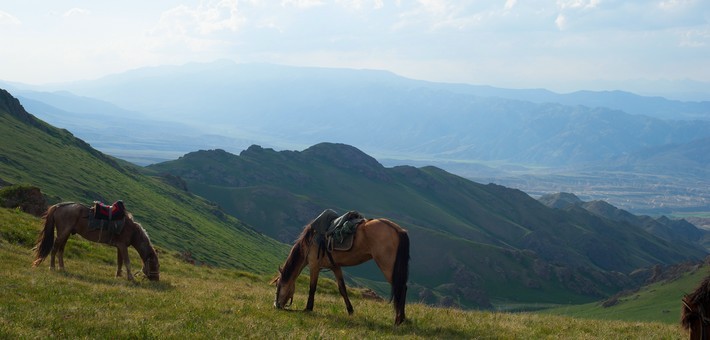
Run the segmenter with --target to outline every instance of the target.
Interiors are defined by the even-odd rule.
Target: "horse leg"
[[[57,251],[56,245],[52,247],[50,258],[50,270],[54,271],[55,269],[55,258]]]
[[[130,265],[130,259],[128,255],[127,246],[123,244],[117,244],[116,246],[118,250],[119,255],[118,256],[119,258],[123,258],[123,262],[125,265],[127,273],[127,278],[130,282],[134,280],[131,270]]]
[[[122,276],[123,258],[121,253],[122,252],[117,249],[117,266],[116,277],[120,277]]]
[[[55,260],[55,254],[58,260],[59,270],[63,272],[64,268],[63,255],[65,246],[71,234],[69,230],[64,230],[60,233],[57,227],[58,234],[54,244],[52,252],[51,265],[50,269],[54,270]]]
[[[305,311],[312,311],[314,304],[314,296],[316,291],[318,278],[319,274],[319,268],[312,266],[310,268],[310,277],[309,294]]]
[[[394,324],[397,325],[401,324],[405,319],[406,280],[403,287],[401,283],[395,282],[396,256],[398,255],[399,249],[390,250],[389,251],[373,254],[373,258],[379,268],[392,288],[392,299],[394,303],[395,315],[395,320]],[[408,256],[408,242],[407,244],[407,258]]]
[[[339,291],[345,302],[348,314],[352,315],[354,311],[348,296],[344,280],[342,271],[340,267],[334,267],[332,270],[336,278]]]

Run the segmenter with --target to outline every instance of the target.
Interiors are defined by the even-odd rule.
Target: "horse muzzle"
[[[282,306],[278,301],[278,299],[275,300],[273,305],[274,305],[275,308],[280,309],[286,309],[291,306],[293,301],[293,297],[290,297]]]

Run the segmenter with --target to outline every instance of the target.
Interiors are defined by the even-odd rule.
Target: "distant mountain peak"
[[[0,89],[0,110],[5,111],[11,115],[15,117],[20,119],[25,122],[29,122],[35,119],[28,113],[26,111],[17,98],[13,96],[7,91],[3,89]]]
[[[323,143],[316,144],[304,150],[303,153],[305,155],[328,159],[339,162],[352,162],[365,163],[377,167],[383,167],[377,160],[355,147],[350,145],[339,143],[321,142]]]
[[[347,144],[323,142],[312,146],[303,151],[302,154],[307,157],[324,161],[330,163],[339,168],[354,170],[359,172],[370,178],[375,178],[383,180],[389,179],[389,175],[384,171],[385,167],[375,159],[357,148]]]
[[[571,206],[577,206],[585,203],[575,195],[570,193],[559,192],[561,193],[548,194],[541,196],[538,200],[547,206],[552,208],[563,209],[567,208]]]
[[[26,124],[39,129],[44,132],[56,135],[59,133],[57,129],[48,125],[31,114],[27,112],[18,99],[4,89],[0,89],[0,112],[5,111],[11,116]],[[89,146],[84,141],[78,140],[86,146]],[[71,135],[67,130],[63,130],[64,133]]]
[[[276,152],[274,149],[270,148],[263,148],[263,147],[259,145],[254,144],[250,146],[245,150],[240,153],[240,156],[245,156],[262,154],[266,152],[270,152],[272,153]]]

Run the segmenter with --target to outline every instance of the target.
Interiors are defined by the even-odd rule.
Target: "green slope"
[[[208,264],[233,267],[262,273],[275,271],[287,253],[286,246],[257,232],[233,217],[224,213],[217,207],[203,199],[165,184],[159,178],[144,175],[142,169],[111,158],[93,149],[67,131],[55,128],[39,120],[24,110],[17,100],[4,90],[0,90],[0,182],[31,184],[40,187],[53,204],[60,201],[72,201],[87,203],[97,200],[108,202],[122,199],[138,221],[145,227],[156,245],[182,252],[189,252],[197,260]]]
[[[52,272],[44,268],[32,268],[27,264],[39,219],[15,210],[0,208],[0,333],[1,339],[90,338],[133,339],[219,339],[246,338],[269,339],[281,338],[398,339],[476,339],[481,338],[530,339],[680,339],[688,335],[677,326],[657,323],[585,320],[549,315],[469,311],[431,307],[413,302],[407,305],[408,322],[392,328],[392,307],[389,303],[364,299],[359,291],[351,290],[350,296],[356,312],[351,316],[347,314],[334,282],[327,280],[320,282],[313,313],[300,312],[306,301],[306,280],[300,280],[294,299],[293,312],[275,310],[272,305],[274,287],[268,284],[270,276],[229,269],[194,266],[178,260],[176,254],[163,251],[161,282],[142,280],[133,283],[113,277],[115,253],[112,248],[72,238],[67,249],[67,263],[74,264],[64,272]]]
[[[681,298],[686,294],[693,292],[697,286],[706,276],[710,275],[710,270],[706,265],[698,269],[685,273],[677,279],[669,282],[665,281],[655,283],[644,287],[637,291],[618,298],[617,303],[609,307],[604,307],[601,302],[597,302],[579,305],[563,306],[547,310],[540,313],[559,315],[563,315],[580,318],[607,320],[644,321],[654,321],[668,323],[678,323],[680,319]]]
[[[342,211],[357,210],[370,217],[389,217],[409,229],[412,241],[412,260],[411,279],[414,288],[410,298],[436,303],[476,307],[506,307],[523,303],[554,303],[589,302],[636,284],[626,274],[637,268],[702,258],[706,252],[698,246],[679,246],[636,227],[622,224],[582,211],[565,211],[549,208],[520,191],[492,184],[484,185],[472,182],[433,167],[405,167],[385,168],[371,157],[348,145],[322,143],[301,151],[276,151],[253,146],[236,156],[221,150],[192,152],[177,160],[149,166],[152,171],[180,176],[187,182],[189,190],[218,203],[227,211],[267,234],[285,242],[292,241],[306,223],[326,207]],[[382,280],[376,269],[356,269],[351,272],[371,280]]]

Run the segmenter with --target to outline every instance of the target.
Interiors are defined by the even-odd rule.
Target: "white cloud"
[[[285,7],[292,6],[298,8],[308,8],[325,5],[324,4],[324,2],[320,0],[282,0],[281,5]]]
[[[684,8],[695,5],[697,2],[697,0],[664,0],[666,1],[661,1],[658,5],[659,8],[663,10],[673,10],[681,8]]]
[[[568,22],[566,17],[564,14],[560,13],[555,20],[555,23],[559,30],[563,30],[567,29],[568,25]]]
[[[236,32],[245,24],[246,18],[240,15],[237,0],[222,0],[220,1],[202,1],[198,7],[191,7],[183,5],[173,8],[162,13],[159,23],[152,33],[154,35],[158,35],[163,34],[171,36],[204,36],[223,31],[227,31]]]
[[[337,0],[335,1],[343,6],[343,7],[355,10],[361,10],[370,8],[375,10],[383,8],[384,4],[383,0]]]
[[[72,8],[64,13],[63,16],[68,18],[69,17],[81,16],[88,15],[91,13],[89,10],[81,8]]]
[[[562,9],[589,9],[594,8],[598,6],[601,0],[557,0],[557,6]]]
[[[17,80],[30,79],[37,82],[90,77],[148,65],[173,64],[229,58],[241,61],[255,61],[317,66],[389,69],[416,78],[498,85],[513,84],[544,87],[552,81],[562,84],[596,78],[614,79],[631,78],[687,78],[710,81],[710,67],[707,56],[710,52],[709,1],[705,0],[417,0],[216,0],[154,1],[129,0],[126,4],[118,5],[107,2],[91,2],[91,12],[53,2],[40,9],[21,1],[0,11],[0,39],[26,53],[0,52],[0,77]],[[81,23],[70,24],[86,14]]]
[[[0,12],[0,26],[17,26],[21,25],[21,21],[19,19],[12,15],[8,13],[1,11]]]
[[[679,45],[680,47],[693,48],[702,48],[710,45],[710,28],[707,27],[703,30],[689,30],[682,33]]]
[[[202,4],[197,11],[197,17],[199,21],[200,32],[204,34],[209,34],[217,31],[226,30],[234,32],[240,28],[246,19],[238,14],[238,0],[222,0],[216,3],[210,3]]]
[[[449,3],[445,0],[419,0],[420,5],[424,11],[434,15],[448,15],[452,9]]]

